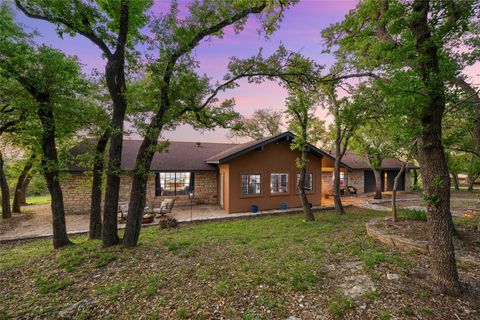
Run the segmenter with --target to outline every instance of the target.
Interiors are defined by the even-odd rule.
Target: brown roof
[[[341,161],[349,167],[354,170],[360,170],[371,169],[371,168],[366,158],[348,150],[343,157]],[[395,158],[385,158],[382,162],[382,169],[400,169],[402,165],[401,161]],[[408,168],[417,168],[412,162],[407,165]],[[331,156],[336,156],[333,152]]]
[[[241,144],[232,146],[232,147],[212,156],[206,160],[207,163],[214,164],[222,163],[230,160],[241,155],[262,147],[265,145],[275,142],[292,141],[294,137],[294,134],[288,131],[273,136],[258,140],[256,140]],[[313,145],[308,144],[309,152],[317,156],[321,157],[325,156],[334,159],[331,155],[319,149]]]
[[[154,156],[150,170],[155,171],[217,171],[216,165],[274,142],[291,141],[295,136],[289,131],[270,137],[241,144],[221,143],[206,143],[170,141],[168,150],[162,153],[157,152]],[[88,160],[93,155],[94,149],[94,143],[92,139],[78,145],[70,150],[73,160],[70,165],[67,165],[67,171],[74,172],[91,170]],[[124,140],[123,144],[121,170],[131,170],[135,168],[135,162],[142,140]],[[331,155],[319,149],[312,145],[309,145],[309,152],[320,157],[327,157],[334,159]],[[341,166],[346,166],[343,161]]]
[[[155,154],[150,169],[154,171],[213,171],[217,170],[216,166],[209,165],[204,160],[236,145],[235,144],[223,143],[207,143],[185,142],[171,141],[167,151]],[[134,170],[137,153],[143,140],[124,140],[123,144],[121,170]],[[89,153],[93,154],[93,150],[92,145],[88,143],[82,143],[71,149],[70,153],[78,159],[79,156]],[[82,164],[78,160],[68,166],[68,171],[83,171],[92,169]]]

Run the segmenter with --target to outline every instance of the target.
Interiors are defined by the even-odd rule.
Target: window
[[[157,172],[155,179],[155,196],[168,196],[183,195],[187,195],[194,190],[194,174],[190,172]]]
[[[305,178],[305,191],[308,192],[313,192],[313,173],[311,172],[307,172]],[[300,191],[300,189],[298,185],[299,183],[300,177],[300,173],[297,173],[297,190]]]
[[[259,195],[261,192],[261,175],[259,174],[242,174],[241,176],[242,190],[241,189],[242,195]]]
[[[271,180],[270,185],[271,189],[271,193],[288,193],[288,174],[286,173],[272,173],[271,176]]]

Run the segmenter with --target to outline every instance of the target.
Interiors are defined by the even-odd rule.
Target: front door
[[[374,174],[372,170],[365,170],[364,173],[364,191],[365,193],[374,192],[375,190],[375,178]]]

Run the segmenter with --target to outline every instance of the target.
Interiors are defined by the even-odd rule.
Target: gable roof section
[[[342,160],[347,166],[354,170],[372,170],[366,158],[348,150],[343,157]],[[382,162],[382,169],[400,169],[402,165],[401,161],[395,158],[385,158]],[[412,169],[417,168],[414,163],[408,163],[406,168]],[[332,152],[332,157],[336,156]]]
[[[223,143],[209,143],[185,142],[171,141],[167,151],[160,153],[155,153],[152,162],[150,170],[155,171],[217,171],[216,167],[206,163],[205,160],[215,154],[235,146],[235,144]],[[123,140],[121,170],[133,170],[135,167],[135,162],[142,140]],[[93,148],[87,144],[91,143],[93,146],[93,140],[86,143],[82,143],[71,149],[70,153],[75,157],[88,153],[92,153]],[[66,167],[68,171],[75,172],[92,170],[79,162],[77,161]]]
[[[223,163],[250,152],[261,148],[271,143],[287,141],[292,141],[294,137],[294,134],[288,131],[273,136],[262,139],[249,142],[242,144],[236,145],[230,148],[219,153],[214,155],[206,160],[206,163],[211,164],[218,164]],[[319,157],[326,157],[330,158],[334,161],[334,157],[311,144],[308,144],[309,152]]]

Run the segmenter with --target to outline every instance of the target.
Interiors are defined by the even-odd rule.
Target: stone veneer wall
[[[331,195],[333,194],[333,172],[322,172],[322,197],[325,197],[326,194]]]
[[[358,193],[363,193],[364,191],[364,172],[363,170],[360,170],[356,171],[348,172],[348,185],[356,188]]]
[[[72,214],[85,213],[89,212],[91,199],[90,195],[91,189],[91,177],[88,173],[82,174],[75,173],[69,175],[66,179],[61,182],[64,199],[65,210],[66,214]],[[195,191],[193,204],[209,204],[214,205],[218,204],[218,194],[217,190],[218,186],[217,179],[218,173],[215,171],[196,172],[194,177]],[[187,206],[191,204],[191,200],[187,195],[175,196],[169,196],[155,197],[155,175],[149,175],[147,186],[147,193],[146,200],[147,206],[152,206],[159,207],[161,202],[165,198],[176,198],[175,206]],[[125,202],[129,202],[130,192],[133,175],[132,173],[122,173],[119,194],[119,203]]]

